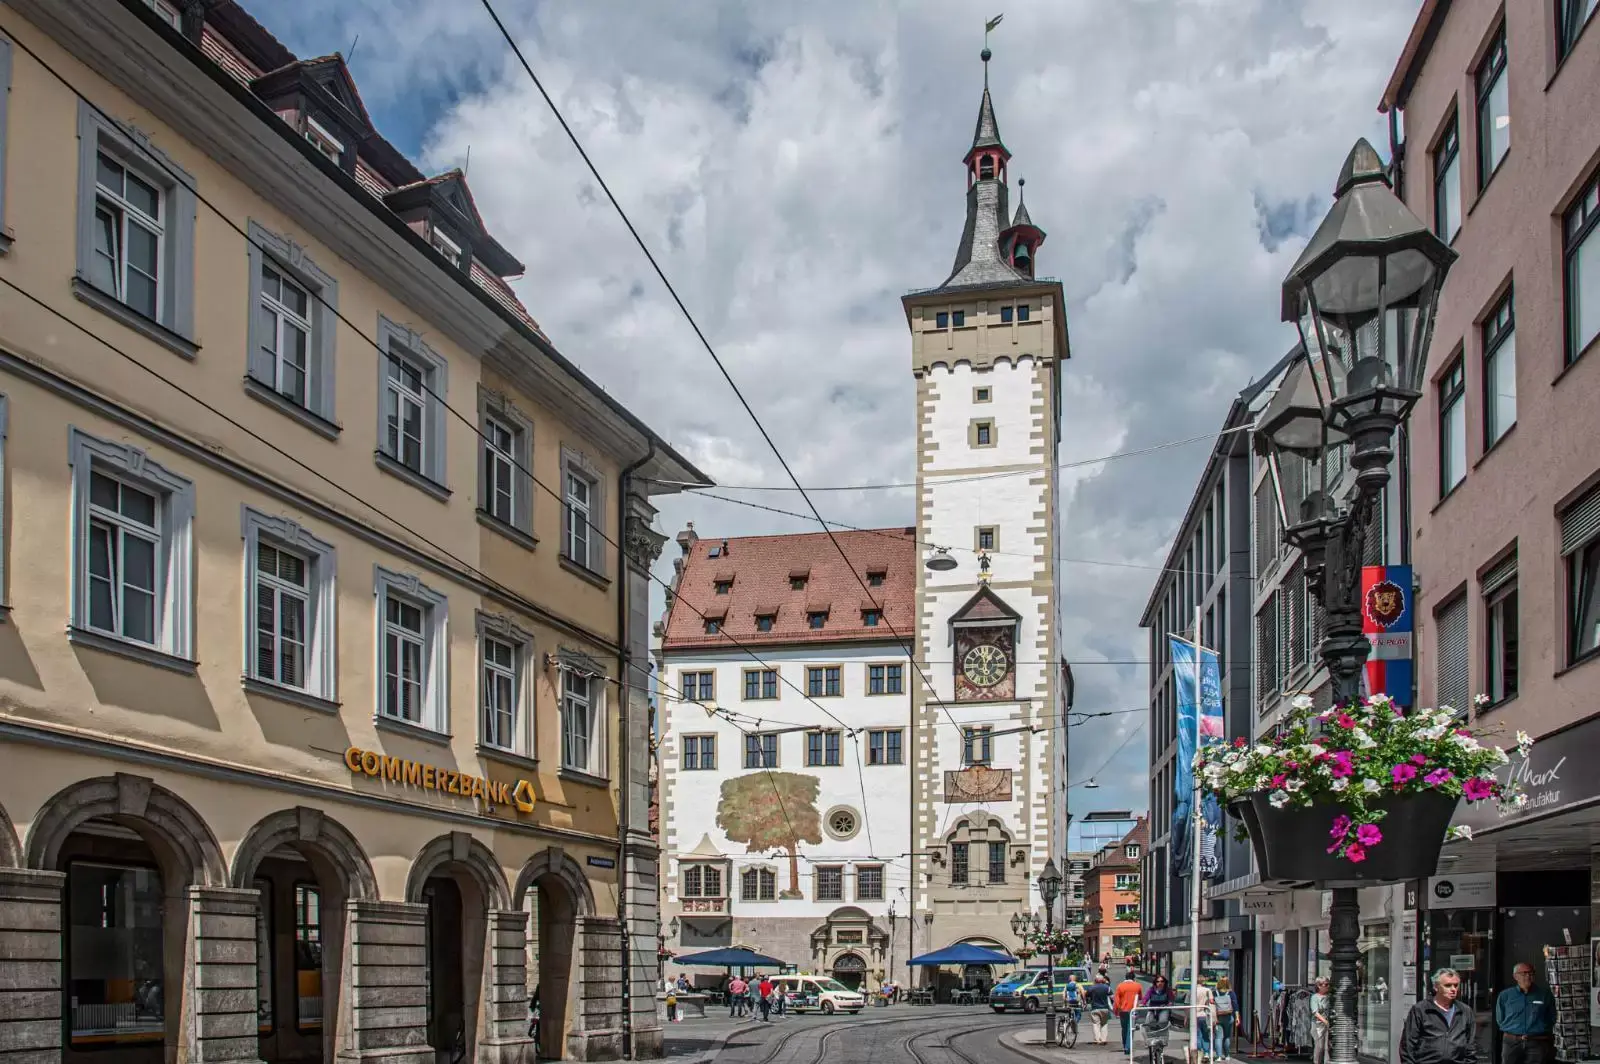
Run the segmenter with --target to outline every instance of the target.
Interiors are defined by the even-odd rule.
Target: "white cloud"
[[[979,26],[991,11],[956,2],[640,5],[604,0],[569,6],[498,1],[499,11],[800,478],[807,483],[897,482],[912,478],[912,381],[900,293],[943,280],[962,222],[963,169],[981,85]],[[993,88],[1002,131],[1034,219],[1049,232],[1039,265],[1067,288],[1074,357],[1066,367],[1063,461],[1213,432],[1233,395],[1292,342],[1277,320],[1277,285],[1327,202],[1339,163],[1355,137],[1382,132],[1373,107],[1416,11],[1416,0],[1030,0],[1010,3],[994,39]],[[289,0],[257,15],[303,53],[341,48],[361,32],[355,71],[370,104],[384,115],[425,107],[422,168],[433,172],[471,156],[471,185],[493,230],[529,267],[517,290],[560,348],[721,481],[781,483],[782,473],[524,75],[475,3]],[[1149,640],[1136,624],[1155,571],[1174,532],[1208,448],[1202,443],[1066,473],[1064,557],[1124,563],[1122,567],[1065,563],[1065,650],[1077,667],[1079,709],[1121,709],[1145,703],[1144,668],[1088,663],[1145,658]],[[1145,744],[1136,738],[1100,770],[1137,715],[1074,730],[1073,776],[1098,772],[1099,791],[1073,791],[1075,803],[1143,808]],[[670,500],[663,509],[669,532],[691,519],[704,534],[800,530],[800,522],[705,500]],[[860,525],[905,524],[911,517],[907,492],[818,494],[825,515]],[[1265,236],[1265,214],[1298,220],[1299,231]],[[797,496],[760,494],[757,501],[803,511]]]

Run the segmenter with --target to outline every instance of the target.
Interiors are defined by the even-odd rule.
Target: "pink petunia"
[[[1464,796],[1470,801],[1478,801],[1486,799],[1492,796],[1495,787],[1491,782],[1476,777],[1466,781],[1463,787]]]
[[[1348,832],[1352,822],[1348,816],[1342,814],[1335,817],[1330,828],[1330,837],[1342,838]]]
[[[1410,759],[1411,763],[1419,767],[1424,766],[1427,762],[1427,756],[1420,754],[1413,754]]]
[[[1359,843],[1351,843],[1346,849],[1344,855],[1347,859],[1354,863],[1358,863],[1366,860],[1366,852],[1364,847]]]
[[[1349,714],[1340,712],[1336,718],[1336,724],[1340,727],[1346,729],[1353,729],[1356,725],[1356,721]]]
[[[1449,769],[1440,768],[1428,774],[1425,778],[1425,782],[1432,786],[1437,786],[1447,782],[1453,778],[1453,774]]]
[[[1282,789],[1287,778],[1285,774],[1278,774],[1272,778],[1271,785],[1273,789]]]
[[[1329,771],[1334,778],[1342,778],[1351,776],[1354,772],[1351,753],[1347,751],[1339,751],[1330,756],[1333,763]]]
[[[1395,786],[1401,786],[1409,782],[1417,776],[1417,770],[1412,765],[1403,763],[1392,766],[1391,775]]]
[[[1359,845],[1366,846],[1372,846],[1381,842],[1383,838],[1381,830],[1377,824],[1361,824],[1356,831],[1356,840]]]

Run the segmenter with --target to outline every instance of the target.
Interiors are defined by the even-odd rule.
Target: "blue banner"
[[[1224,741],[1226,736],[1219,661],[1216,651],[1201,647],[1175,636],[1169,638],[1177,696],[1177,725],[1178,751],[1175,778],[1175,798],[1171,830],[1173,871],[1180,876],[1188,876],[1193,860],[1192,832],[1193,764],[1196,747],[1196,710],[1200,712],[1199,741],[1205,745]],[[1198,845],[1201,874],[1213,878],[1221,872],[1219,841],[1223,817],[1220,802],[1208,792],[1203,797],[1206,826]]]

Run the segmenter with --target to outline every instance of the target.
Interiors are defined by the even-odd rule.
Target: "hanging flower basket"
[[[1014,955],[1019,959],[1025,962],[1033,957],[1037,955],[1037,950],[1027,946],[1022,946],[1013,951]]]
[[[1251,839],[1262,879],[1318,882],[1324,887],[1365,885],[1432,875],[1446,837],[1471,837],[1468,829],[1448,827],[1458,802],[1498,801],[1513,806],[1526,802],[1525,795],[1498,779],[1494,771],[1508,761],[1506,753],[1458,725],[1456,712],[1449,707],[1405,713],[1384,694],[1315,714],[1310,697],[1299,696],[1278,734],[1253,745],[1242,739],[1201,749],[1193,762],[1203,786],[1217,796],[1239,822],[1237,837]],[[1517,748],[1525,755],[1533,740],[1518,731]]]
[[[1024,948],[1031,949],[1033,956],[1041,953],[1066,954],[1076,942],[1076,937],[1063,930],[1058,929],[1052,931],[1036,930],[1028,932],[1025,937],[1026,944]]]

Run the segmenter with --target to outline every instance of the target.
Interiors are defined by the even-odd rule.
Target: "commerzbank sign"
[[[1515,787],[1527,797],[1521,807],[1501,806],[1497,802],[1462,803],[1458,808],[1452,824],[1468,826],[1475,831],[1485,831],[1522,822],[1600,800],[1600,773],[1582,770],[1580,765],[1593,763],[1600,752],[1600,716],[1540,739],[1531,747],[1527,758],[1512,752],[1510,761],[1496,773],[1503,783]]]
[[[523,813],[532,813],[536,804],[534,788],[528,780],[520,779],[513,783],[500,781],[384,754],[352,746],[345,751],[345,763],[352,773],[414,788],[467,798],[481,798],[487,803],[513,807]]]

